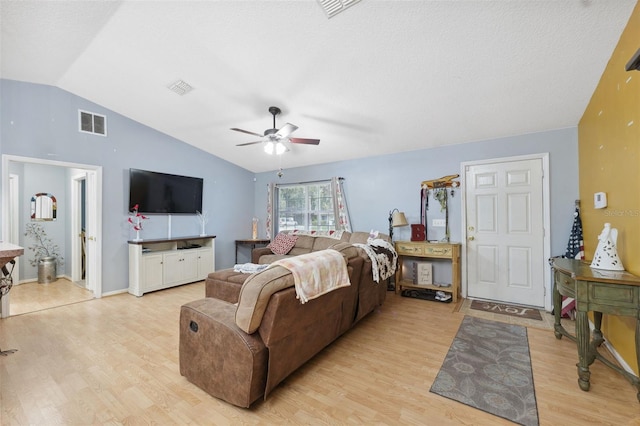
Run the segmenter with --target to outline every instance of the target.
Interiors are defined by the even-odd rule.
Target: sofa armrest
[[[235,305],[214,298],[207,298],[187,303],[181,307],[180,320],[179,362],[181,375],[213,396],[241,407],[248,407],[264,393],[267,376],[268,352],[258,333],[251,335],[245,333],[236,326],[234,319]]]
[[[258,247],[260,248],[255,248],[252,250],[251,257],[251,262],[255,264],[259,264],[260,257],[264,255],[268,255],[273,254],[273,253],[270,248],[266,247]]]

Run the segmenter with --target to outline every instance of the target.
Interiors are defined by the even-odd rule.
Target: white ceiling
[[[316,0],[282,1],[1,1],[1,78],[53,85],[92,101],[249,170],[257,172],[336,161],[576,126],[580,119],[637,1],[633,0],[564,0],[386,1],[364,0],[329,20]],[[264,153],[259,145],[235,147],[259,138],[229,130],[234,126],[259,133],[271,127],[270,105],[282,108],[277,127],[289,122],[300,127],[292,136],[322,139],[319,146],[296,145],[279,160]],[[195,87],[193,91],[181,97],[166,88],[180,78]]]

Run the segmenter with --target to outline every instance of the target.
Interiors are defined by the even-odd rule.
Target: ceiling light
[[[173,83],[168,86],[169,90],[170,90],[182,96],[183,95],[193,90],[193,87],[184,81],[182,80],[177,80],[177,81]]]
[[[286,149],[285,145],[281,142],[277,142],[276,146],[275,147],[275,151],[276,155],[282,155],[286,150]]]
[[[324,10],[328,18],[330,18],[343,11],[347,8],[359,2],[361,0],[317,0],[320,5]]]
[[[268,155],[273,155],[274,151],[274,143],[270,141],[266,143],[265,144],[264,149],[265,153],[270,154]]]

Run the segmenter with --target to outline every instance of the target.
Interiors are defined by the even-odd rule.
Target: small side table
[[[554,334],[558,340],[565,336],[577,343],[578,355],[578,384],[583,391],[588,391],[590,387],[590,374],[589,367],[596,359],[625,377],[636,387],[638,400],[640,401],[640,378],[616,365],[600,354],[597,349],[604,341],[601,328],[603,314],[633,317],[636,321],[635,342],[637,362],[640,363],[640,278],[625,271],[610,271],[594,269],[580,260],[554,258],[552,262],[554,277],[553,301],[554,307]],[[573,297],[576,301],[576,336],[569,334],[561,324],[561,296]],[[588,312],[593,312],[594,320],[594,331],[590,333],[588,318]]]
[[[257,246],[260,245],[266,245],[270,243],[270,239],[238,239],[240,240],[235,240],[235,262],[237,265],[238,261],[237,259],[238,255],[238,247],[241,245],[246,245],[250,246],[252,250]]]

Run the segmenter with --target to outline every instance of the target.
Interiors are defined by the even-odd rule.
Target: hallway
[[[24,314],[76,303],[93,299],[93,293],[77,284],[65,278],[58,278],[55,282],[44,284],[39,284],[35,281],[13,286],[10,292],[10,306],[9,311],[11,316]]]

